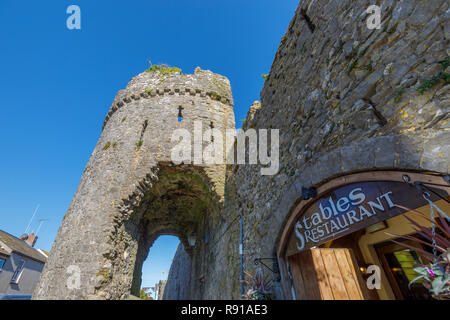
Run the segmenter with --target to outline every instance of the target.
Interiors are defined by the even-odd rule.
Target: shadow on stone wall
[[[166,285],[164,291],[163,300],[191,300],[191,260],[188,254],[184,249],[184,245],[180,243],[177,249],[171,265]]]

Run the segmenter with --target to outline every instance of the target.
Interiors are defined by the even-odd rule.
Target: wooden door
[[[367,291],[366,284],[362,278],[352,251],[351,249],[341,248],[326,249],[318,248],[303,251],[297,254],[288,257],[288,261],[294,284],[295,291],[297,299],[320,300],[364,300],[369,299],[369,295]]]

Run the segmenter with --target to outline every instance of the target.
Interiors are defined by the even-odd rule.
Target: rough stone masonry
[[[235,218],[242,214],[244,222],[244,254],[245,270],[254,272],[254,258],[274,256],[287,217],[300,198],[301,186],[319,186],[330,179],[353,172],[386,169],[429,171],[444,174],[450,172],[450,127],[449,58],[450,8],[447,0],[373,0],[302,0],[279,47],[261,94],[261,103],[254,103],[242,128],[280,129],[280,170],[275,176],[261,176],[259,165],[200,167],[190,165],[172,166],[169,159],[171,130],[183,126],[190,127],[195,118],[222,129],[235,126],[229,81],[222,76],[198,69],[194,75],[143,73],[132,80],[126,90],[119,92],[106,118],[103,132],[83,175],[80,185],[61,226],[33,299],[124,299],[139,288],[141,267],[152,243],[160,234],[173,234],[179,237],[191,261],[191,273],[172,271],[166,286],[173,288],[190,280],[189,297],[195,299],[240,299],[239,228]],[[373,4],[381,5],[381,29],[368,29],[366,8]],[[66,281],[70,264],[80,266],[82,280],[80,289],[68,289]],[[196,233],[197,243],[191,248],[187,242],[188,234]],[[178,123],[176,117],[181,104],[185,121]]]

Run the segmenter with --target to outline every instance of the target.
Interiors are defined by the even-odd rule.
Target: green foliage
[[[101,276],[103,277],[103,281],[101,282],[105,283],[107,282],[110,274],[109,273],[109,269],[105,268],[103,268],[95,275],[97,276]]]
[[[121,121],[123,123],[126,119],[126,117],[123,117]]]
[[[413,228],[419,232],[422,238],[422,240],[414,236],[406,235],[387,234],[401,239],[405,239],[420,245],[419,247],[394,240],[391,241],[408,249],[421,253],[423,257],[431,262],[427,265],[416,265],[413,270],[419,275],[410,282],[409,286],[420,280],[422,285],[426,288],[435,296],[450,295],[450,219],[439,212],[435,212],[437,216],[435,220],[431,220],[427,215],[421,212],[398,205],[395,206],[408,212],[410,212],[431,223],[435,225],[435,230],[430,227],[425,227],[413,219],[405,215],[404,216],[411,224]],[[423,245],[435,249],[435,255],[421,248]],[[439,229],[439,236],[436,231]]]
[[[212,79],[212,81],[216,86],[219,90],[220,91],[226,90],[225,89],[224,84],[217,79],[218,78],[214,76]]]
[[[441,294],[446,294],[450,293],[450,273],[443,268],[446,266],[441,263],[437,263],[435,264],[431,264],[427,266],[423,265],[415,266],[414,271],[420,275],[410,282],[410,286],[417,281],[421,280],[422,285],[424,285],[433,295],[437,296]]]
[[[373,69],[371,60],[365,67],[365,70],[369,72],[371,72]]]
[[[264,80],[267,81],[269,78],[269,74],[263,74],[261,75]]]
[[[149,62],[151,66],[150,67],[150,68],[145,71],[148,72],[156,73],[158,72],[163,74],[164,75],[170,74],[181,73],[182,70],[179,68],[175,67],[171,67],[165,64],[155,65],[152,64],[150,60]]]
[[[137,148],[139,149],[143,144],[143,140],[141,138],[136,144]]]
[[[450,74],[446,73],[445,71],[450,64],[450,58],[448,55],[446,58],[440,61],[437,62],[441,64],[441,65],[444,71],[443,71],[436,75],[430,78],[425,80],[416,90],[419,94],[423,94],[424,92],[428,90],[436,84],[441,80],[443,80],[447,83],[450,83]]]
[[[444,70],[450,65],[450,57],[448,56],[443,60],[439,61],[439,62],[442,66]]]
[[[447,83],[450,83],[450,74],[444,73],[446,72],[440,72],[440,73],[430,78],[425,80],[416,90],[419,94],[423,94],[423,93],[431,88],[437,83],[441,80],[443,80]]]
[[[153,297],[152,297],[142,289],[140,291],[140,299],[145,300],[153,300]]]
[[[111,141],[110,143],[109,141],[104,145],[103,150],[107,150],[111,145]]]
[[[360,57],[364,56],[367,50],[367,48],[362,49],[359,53],[359,56],[362,56]]]
[[[357,64],[358,62],[358,58],[354,58],[356,59],[353,59],[351,63],[349,65],[346,72],[348,73],[346,74],[350,74],[350,73],[354,68]]]
[[[217,98],[218,97],[218,93],[214,91],[211,91],[207,92],[208,95],[213,98]]]
[[[251,273],[245,272],[246,275],[250,277],[250,280],[242,280],[243,283],[247,285],[248,289],[247,293],[245,294],[245,298],[249,300],[273,300],[273,283],[269,276],[264,276],[262,269],[258,268],[253,276]]]

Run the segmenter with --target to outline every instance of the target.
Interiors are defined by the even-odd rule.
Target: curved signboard
[[[309,248],[321,245],[326,242],[343,236],[397,215],[405,211],[394,206],[396,204],[412,209],[418,208],[428,204],[421,191],[403,182],[389,181],[377,181],[375,182],[361,182],[340,187],[323,196],[316,201],[298,218],[288,242],[287,252],[288,256]],[[444,197],[448,197],[447,193],[439,188],[432,190]],[[432,193],[429,199],[433,201],[439,200],[438,196]]]

